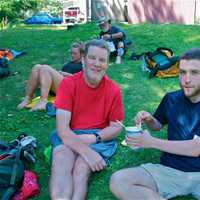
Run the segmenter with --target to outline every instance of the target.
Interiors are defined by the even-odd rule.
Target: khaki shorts
[[[200,172],[185,172],[168,167],[161,164],[156,164],[148,163],[146,164],[142,164],[141,167],[147,171],[153,178],[156,184],[157,184],[158,192],[160,195],[167,199],[174,198],[172,197],[187,195],[191,195],[199,200],[200,200]]]

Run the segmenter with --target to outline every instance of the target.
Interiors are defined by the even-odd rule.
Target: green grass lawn
[[[49,145],[48,135],[55,127],[55,118],[50,118],[43,112],[30,112],[25,109],[20,111],[16,109],[17,104],[20,102],[25,93],[25,84],[29,74],[33,65],[39,63],[48,64],[59,70],[63,63],[69,59],[69,48],[71,43],[76,40],[80,40],[85,41],[92,38],[97,37],[99,30],[95,24],[87,24],[74,27],[68,30],[59,29],[48,26],[19,26],[6,29],[0,31],[0,48],[10,48],[16,50],[25,50],[27,54],[12,61],[10,67],[13,72],[18,70],[19,74],[0,80],[0,140],[8,141],[16,138],[18,134],[25,132],[36,137],[38,141],[37,156],[37,163],[32,168],[38,175],[41,190],[40,195],[34,198],[40,200],[45,200],[49,199],[48,192],[48,182],[50,174],[50,164],[45,161],[43,153],[45,147]],[[127,33],[129,38],[133,40],[134,44],[125,56],[122,65],[116,65],[111,62],[108,72],[110,77],[121,86],[125,111],[125,118],[124,123],[127,125],[132,125],[133,119],[136,113],[141,109],[153,112],[166,92],[175,90],[179,88],[178,82],[178,78],[162,79],[155,78],[149,79],[147,74],[140,69],[141,61],[132,61],[128,60],[134,46],[137,53],[153,50],[159,46],[172,48],[177,56],[188,48],[200,46],[200,26],[171,25],[141,24],[139,25],[120,25]],[[126,147],[122,147],[120,144],[124,137],[124,133],[121,133],[117,140],[119,145],[116,154],[111,160],[110,164],[101,172],[96,173],[91,177],[87,200],[113,200],[115,199],[109,191],[108,186],[110,175],[117,170],[126,167],[136,166],[142,163],[151,162],[155,163],[159,161],[159,151],[150,149],[146,149],[140,152],[135,152]],[[161,132],[152,134],[165,139],[166,133],[166,129]],[[178,200],[182,199],[186,200],[193,199],[189,196],[185,197],[174,198]]]

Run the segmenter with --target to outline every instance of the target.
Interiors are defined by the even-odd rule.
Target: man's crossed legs
[[[87,185],[89,177],[91,173],[91,170],[89,166],[83,158],[75,153],[69,148],[62,144],[53,149],[52,158],[52,170],[51,172],[52,174],[50,182],[50,191],[51,199],[54,200],[84,200],[87,192]]]

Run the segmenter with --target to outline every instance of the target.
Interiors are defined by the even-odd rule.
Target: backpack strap
[[[17,172],[17,170],[19,166],[19,162],[21,162],[20,159],[21,154],[22,150],[22,147],[20,146],[16,147],[18,148],[15,159],[15,162],[13,168],[11,177],[10,181],[10,185],[13,186],[15,183]]]
[[[22,150],[22,147],[18,145],[16,150],[17,152],[16,151],[15,161],[13,167],[11,176],[10,181],[10,185],[6,191],[5,192],[1,200],[6,200],[11,199],[9,198],[13,195],[17,188],[15,183],[16,181],[17,174],[20,167],[21,167],[21,163],[19,162],[21,162],[20,158]]]
[[[173,54],[172,50],[171,52],[170,49],[159,47],[161,48],[157,48],[155,51],[151,52],[146,52],[145,54],[149,60],[153,62],[158,62],[153,58],[158,55],[162,55],[167,59],[171,58]]]
[[[161,52],[165,51],[169,51],[172,57],[174,53],[173,53],[172,49],[165,47],[159,47],[155,50],[157,51],[161,51]]]
[[[1,141],[0,142],[0,149],[4,150],[9,149],[9,145]]]
[[[13,195],[16,190],[16,188],[14,187],[9,187],[6,191],[1,199],[2,200],[6,200],[10,199],[12,195]]]

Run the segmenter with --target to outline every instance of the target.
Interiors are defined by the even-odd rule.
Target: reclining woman
[[[82,62],[81,62],[84,51],[84,46],[82,43],[76,42],[71,45],[70,53],[71,55],[71,61],[65,64],[62,69],[61,71],[57,71],[50,66],[48,65],[36,64],[32,69],[27,85],[26,95],[23,101],[18,105],[18,109],[21,109],[25,107],[32,101],[34,94],[35,90],[39,87],[40,87],[40,99],[38,103],[31,109],[32,111],[45,109],[46,108],[47,100],[49,94],[49,90],[56,94],[59,84],[64,77],[65,76],[69,76],[82,70]]]

